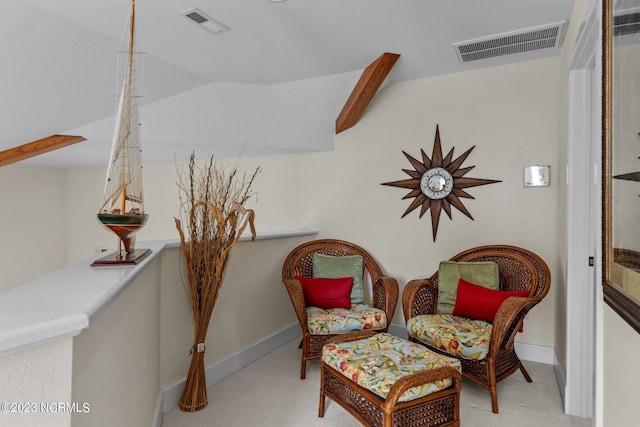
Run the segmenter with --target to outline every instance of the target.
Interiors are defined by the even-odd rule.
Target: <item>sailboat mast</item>
[[[129,46],[128,59],[127,74],[128,88],[130,89],[131,85],[132,75],[132,69],[134,50],[135,19],[135,0],[132,0],[131,6],[130,27],[130,35]],[[126,214],[126,185],[122,188],[121,201],[121,214]],[[124,164],[128,166],[128,159],[126,159],[127,151],[128,150],[124,150],[124,154],[125,158]],[[127,97],[131,94],[126,94]]]
[[[134,36],[135,14],[135,0],[132,0],[131,13],[130,32],[129,53],[129,61],[131,64],[133,56],[134,40]]]

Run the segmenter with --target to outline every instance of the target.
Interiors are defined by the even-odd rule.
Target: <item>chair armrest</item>
[[[434,314],[436,310],[438,294],[437,286],[428,279],[418,279],[409,281],[404,288],[402,298],[402,302],[405,320],[405,324],[411,317],[424,314]]]
[[[380,277],[373,286],[373,306],[384,311],[387,317],[387,328],[390,325],[396,309],[399,295],[399,288],[397,280],[391,277]]]
[[[508,297],[501,305],[497,312],[493,323],[489,355],[495,355],[502,348],[511,348],[514,344],[514,340],[520,323],[531,308],[539,302],[537,299],[528,297]]]
[[[295,312],[301,327],[302,327],[303,331],[307,331],[307,321],[306,308],[302,286],[299,280],[295,279],[282,279],[283,282],[286,288],[288,293]]]
[[[435,369],[421,372],[400,378],[393,385],[387,394],[387,396],[382,406],[385,411],[393,412],[398,403],[398,400],[406,390],[414,387],[444,379],[451,378],[453,383],[452,385],[457,394],[460,392],[462,378],[460,372],[453,368],[449,367],[442,367]]]

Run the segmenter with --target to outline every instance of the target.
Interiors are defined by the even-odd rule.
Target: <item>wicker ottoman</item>
[[[385,333],[368,331],[342,335],[324,346],[322,355],[319,416],[324,417],[325,397],[329,397],[348,411],[366,426],[393,427],[417,426],[424,427],[447,426],[459,426],[459,398],[461,383],[460,362],[456,359],[434,353],[422,346]]]

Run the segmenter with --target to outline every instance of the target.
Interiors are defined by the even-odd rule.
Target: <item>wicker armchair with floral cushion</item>
[[[545,262],[537,255],[523,248],[505,245],[492,245],[473,248],[460,253],[440,265],[439,271],[427,279],[411,280],[404,288],[402,302],[409,339],[418,342],[439,353],[458,358],[462,364],[462,375],[490,391],[493,412],[498,414],[498,405],[496,385],[519,369],[528,382],[532,380],[517,355],[514,346],[515,335],[521,330],[525,315],[548,294],[550,286],[550,271]],[[457,293],[453,296],[446,294],[443,267],[462,268],[474,267],[475,263],[488,269],[497,267],[495,290],[487,289],[490,284],[476,283],[462,274],[457,277]],[[454,303],[447,308],[446,299]]]
[[[323,347],[327,340],[338,335],[361,330],[372,330],[387,332],[395,311],[399,294],[398,282],[393,278],[384,276],[383,271],[371,254],[356,244],[336,239],[321,239],[303,243],[292,250],[285,259],[282,268],[282,280],[287,290],[303,334],[301,345],[302,357],[300,378],[305,379],[307,360],[320,359]],[[340,303],[324,303],[328,292],[331,299]],[[339,270],[347,264],[349,272]],[[332,268],[338,263],[338,271]],[[367,292],[370,284],[373,292]]]

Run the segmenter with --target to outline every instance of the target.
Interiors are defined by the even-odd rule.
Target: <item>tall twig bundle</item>
[[[178,170],[178,184],[180,195],[182,219],[174,218],[179,235],[187,269],[187,289],[192,309],[194,328],[194,343],[191,349],[192,359],[187,378],[180,402],[180,409],[187,411],[197,411],[207,406],[206,385],[204,366],[204,344],[210,319],[219,293],[232,248],[249,224],[253,240],[255,239],[254,216],[253,210],[244,208],[244,204],[253,194],[251,188],[259,168],[249,177],[239,174],[236,166],[229,168],[217,163],[211,155],[202,168],[196,165],[195,155],[191,154],[187,172]]]

